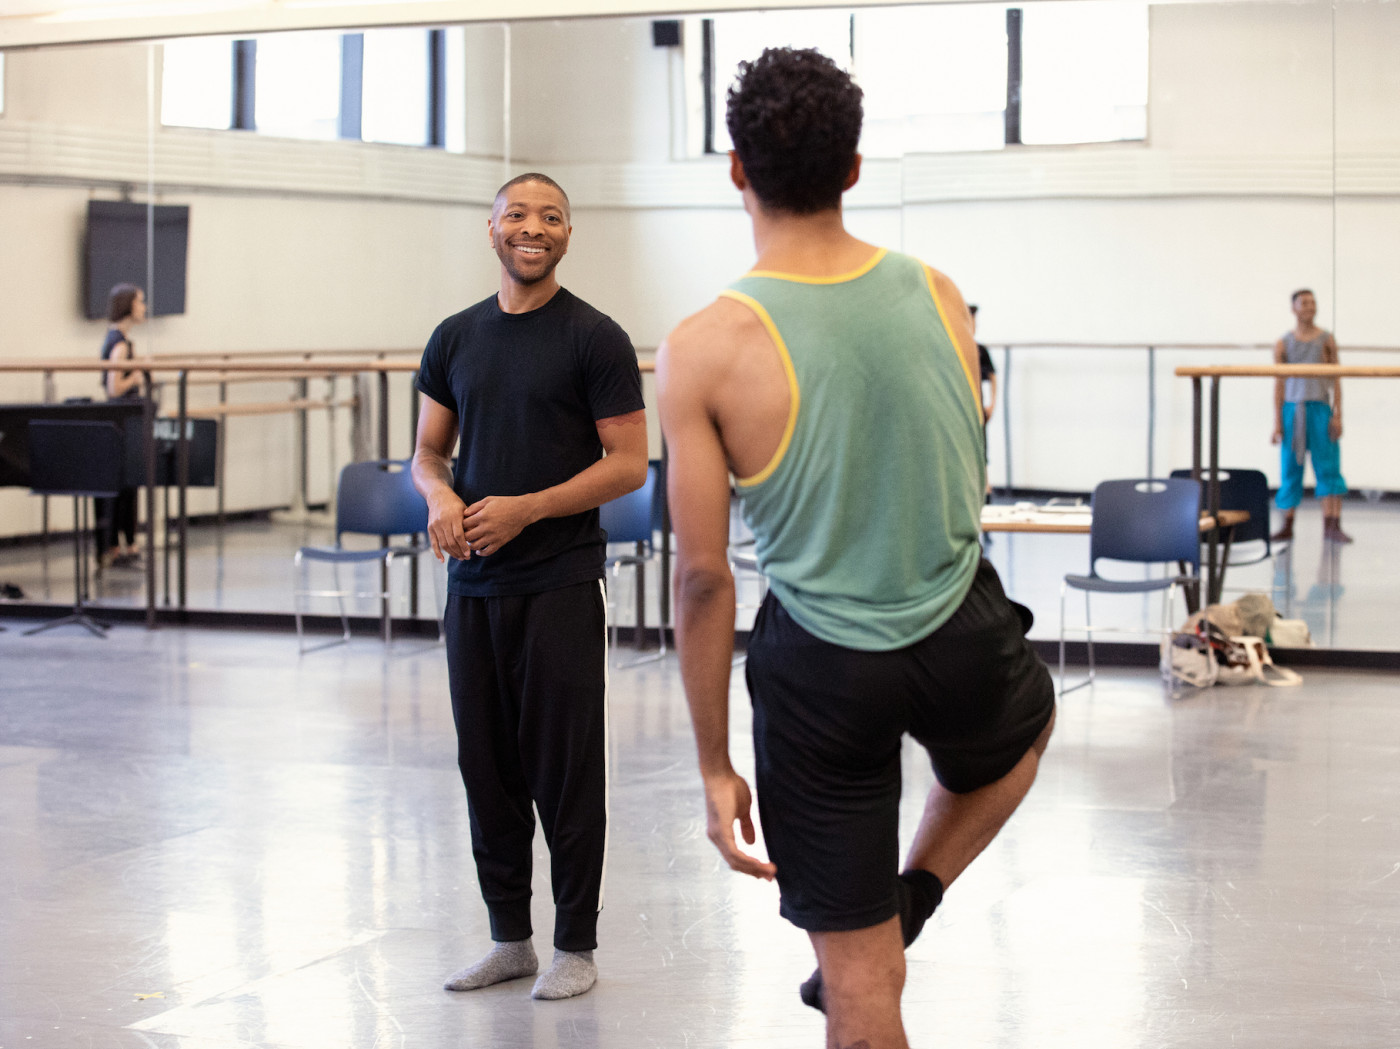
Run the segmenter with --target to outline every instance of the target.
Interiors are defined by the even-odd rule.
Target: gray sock
[[[538,969],[538,960],[530,939],[518,941],[497,942],[489,953],[473,965],[451,975],[444,984],[444,989],[452,991],[467,991],[534,974]]]
[[[597,978],[597,968],[593,958],[593,951],[570,952],[556,949],[551,967],[538,978],[532,991],[532,998],[551,1000],[563,999],[583,994],[593,986]]]

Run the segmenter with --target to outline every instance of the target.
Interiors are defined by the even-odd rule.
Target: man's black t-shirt
[[[563,483],[600,459],[603,453],[595,421],[644,409],[637,358],[627,334],[611,319],[562,288],[544,306],[521,315],[502,312],[494,295],[440,323],[427,343],[415,384],[422,393],[457,414],[461,430],[453,487],[468,506],[482,497],[523,495]],[[534,593],[603,577],[605,546],[596,509],[575,515],[537,521],[492,555],[450,562],[449,590],[459,596],[494,596]]]
[[[995,367],[988,349],[985,345],[978,343],[980,376],[982,382],[988,381],[996,375]]]

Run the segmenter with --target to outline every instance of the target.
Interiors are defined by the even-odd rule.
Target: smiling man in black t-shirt
[[[597,507],[643,485],[647,471],[647,437],[638,363],[629,338],[616,323],[560,286],[554,273],[571,235],[569,201],[549,177],[531,172],[507,182],[496,196],[487,230],[501,263],[499,292],[440,323],[427,343],[416,382],[423,398],[412,470],[415,483],[430,504],[429,537],[437,557],[452,557],[445,617],[450,687],[477,870],[496,946],[478,962],[448,978],[448,990],[470,990],[537,972],[530,913],[533,807],[537,806],[550,850],[555,913],[553,965],[535,981],[534,997],[557,999],[584,993],[594,984],[597,913],[601,910],[606,836],[606,608],[602,588],[606,550]],[[451,453],[461,444],[454,472]]]

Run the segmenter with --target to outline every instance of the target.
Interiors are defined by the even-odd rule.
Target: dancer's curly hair
[[[863,115],[861,88],[829,58],[814,49],[769,48],[752,62],[740,62],[737,82],[728,90],[727,127],[747,178],[760,202],[767,208],[805,215],[837,206],[857,151]]]

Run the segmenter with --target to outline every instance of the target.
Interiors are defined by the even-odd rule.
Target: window
[[[915,151],[1000,149],[1004,144],[1008,51],[1005,8],[978,4],[856,11],[854,22],[855,71],[864,93],[865,117],[861,148],[869,156],[898,156]]]
[[[365,32],[363,45],[362,114],[361,137],[366,141],[422,146],[428,144],[429,76],[429,33],[422,29],[384,29]]]
[[[327,32],[285,33],[244,40],[204,39],[171,41],[165,45],[162,80],[162,123],[173,126],[250,130],[281,137],[326,140],[337,138],[416,146],[439,146],[465,152],[465,50],[462,30],[378,29],[352,35]]]
[[[1048,0],[1024,7],[987,3],[718,15],[705,21],[706,121],[714,129],[706,150],[719,153],[731,147],[723,126],[727,92],[740,60],[754,58],[767,46],[814,46],[854,73],[865,94],[865,119],[861,147],[867,156],[899,156],[906,153],[997,149],[1019,144],[1059,144],[1138,140],[1146,138],[1148,27],[1147,4],[1120,0]]]
[[[233,61],[233,49],[230,40],[219,38],[192,38],[167,41],[163,46],[161,93],[161,122],[166,125],[219,129],[229,129],[232,118],[231,96]]]
[[[831,57],[843,68],[851,69],[851,12],[838,11],[765,11],[736,13],[713,19],[712,32],[704,33],[712,57],[709,66],[714,72],[709,93],[709,112],[715,115],[708,124],[711,132],[706,152],[726,152],[733,147],[724,120],[728,90],[734,80],[739,62],[757,57],[765,47],[814,48]]]
[[[335,33],[311,32],[267,35],[257,40],[254,87],[254,126],[258,131],[277,136],[308,139],[336,139],[340,133],[341,69],[341,36]]]
[[[1023,13],[1023,73],[1021,103],[1021,142],[1037,144],[1056,144],[1146,139],[1148,13],[1144,4],[1124,4],[1099,0],[1081,0],[1075,4],[1055,3],[1028,6]]]

